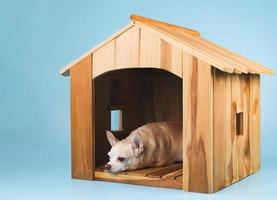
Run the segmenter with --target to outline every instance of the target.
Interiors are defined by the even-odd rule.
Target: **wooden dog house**
[[[273,74],[272,70],[225,49],[201,37],[197,31],[138,16],[132,15],[130,24],[62,69],[60,73],[65,76],[70,76],[71,106],[71,138],[72,178],[91,180],[103,180],[182,189],[188,191],[211,193],[221,189],[244,178],[260,169],[260,74]],[[111,129],[111,112],[117,110],[120,123],[115,133],[120,138],[127,136],[130,131],[148,122],[155,121],[178,120],[183,122],[183,165],[178,164],[159,168],[151,168],[121,173],[117,175],[111,175],[103,171],[101,167],[107,160],[106,155],[110,148],[105,136],[105,129]]]

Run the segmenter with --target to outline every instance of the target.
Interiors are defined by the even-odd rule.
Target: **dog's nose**
[[[110,164],[106,164],[105,167],[106,171],[107,170],[111,169],[111,165]]]

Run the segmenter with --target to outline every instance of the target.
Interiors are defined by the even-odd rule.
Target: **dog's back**
[[[128,137],[132,137],[132,134],[139,133],[142,139],[145,148],[143,152],[142,159],[141,163],[145,166],[140,167],[157,166],[162,166],[170,164],[178,161],[182,161],[182,140],[183,142],[182,135],[182,122],[153,122],[155,123],[150,123],[138,128],[131,133]]]

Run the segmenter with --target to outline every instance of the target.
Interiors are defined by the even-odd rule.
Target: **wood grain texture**
[[[169,177],[165,175],[172,174],[172,172],[174,172],[181,169],[182,168],[182,164],[174,164],[172,165],[171,165],[163,167],[163,169],[161,169],[155,172],[148,175],[148,177],[155,178],[156,178]]]
[[[232,172],[231,170],[232,176],[232,182],[228,183],[229,184],[233,183],[239,180],[238,171],[238,156],[237,143],[238,143],[236,135],[236,116],[237,112],[242,112],[241,101],[241,97],[240,93],[241,93],[240,89],[239,75],[232,75],[231,78],[231,141],[228,141],[232,143],[232,160],[230,160],[229,166],[233,165],[232,166]]]
[[[163,69],[168,71],[182,78],[182,50],[170,44],[163,41],[159,38],[147,32],[141,30],[137,27],[132,27],[120,35],[116,38],[110,41],[105,45],[104,45],[93,53],[93,66],[94,64],[93,78],[94,78],[106,72],[117,69],[142,68],[154,68]]]
[[[238,168],[238,173],[239,179],[243,179],[244,178],[250,174],[250,150],[249,129],[249,109],[250,103],[249,105],[250,97],[250,81],[249,76],[245,75],[240,75],[239,79],[240,83],[241,98],[241,102],[243,117],[243,133],[240,135],[238,135],[236,130],[237,138],[237,142]],[[237,128],[238,124],[236,124]],[[239,113],[238,110],[237,113]]]
[[[107,71],[112,70],[114,69],[115,63],[115,40],[112,40],[103,46],[93,53],[93,78]]]
[[[251,173],[253,173],[257,172],[260,168],[260,76],[258,75],[251,75],[250,80],[250,101],[249,126],[251,150],[250,152],[251,166]]]
[[[184,130],[183,135],[183,163],[184,161],[183,170],[183,189],[188,191],[209,193],[213,192],[213,102],[213,83],[211,66],[203,61],[185,53],[184,53],[183,58],[184,62],[183,67],[183,123]]]
[[[162,68],[175,74],[180,77],[182,77],[183,73],[182,73],[183,55],[182,50],[162,40],[161,41],[161,64]]]
[[[93,127],[93,110],[92,103],[93,105],[92,94],[93,90],[92,79],[92,56],[88,56],[85,58],[70,69],[71,76],[71,83],[70,87],[71,91],[70,98],[71,96],[71,149],[72,171],[72,177],[74,178],[91,180],[93,179],[94,165],[93,154],[94,156],[93,140],[94,136]]]
[[[214,69],[213,78],[214,83],[213,104],[214,114],[213,118],[214,128],[213,142],[214,148],[213,146],[213,151],[214,159],[213,157],[214,183],[214,191],[217,191],[225,187],[226,167],[226,154],[227,149],[226,144],[227,130],[227,126],[228,122],[226,118],[227,110],[230,105],[231,104],[227,105],[226,99],[232,97],[226,93],[229,91],[226,88],[226,80],[227,74],[217,69]]]
[[[236,103],[233,104],[233,110],[232,107],[232,96],[231,79],[231,75],[223,72],[217,69],[214,69],[214,96],[214,133],[213,143],[214,163],[214,191],[217,191],[232,183],[234,176],[237,172],[237,153],[236,136],[234,131],[236,127],[231,127],[234,122],[233,118],[235,115],[231,112],[236,113]]]
[[[216,191],[242,179],[254,172],[253,169],[253,163],[260,159],[259,155],[259,109],[256,108],[259,107],[259,75],[244,74],[240,75],[222,73],[218,70],[215,70],[214,77],[214,190]],[[241,119],[240,130],[238,130],[240,124],[237,124]],[[236,118],[240,116],[240,120]]]
[[[117,69],[131,67],[138,67],[139,65],[139,55],[140,35],[140,28],[136,27],[133,27],[116,38],[115,61],[115,68]]]
[[[160,67],[161,65],[161,40],[160,38],[155,36],[150,33],[143,30],[141,30],[140,47],[140,66],[143,67]]]
[[[234,131],[235,127],[233,126],[234,122],[234,113],[236,112],[236,108],[232,102],[232,85],[231,78],[232,74],[226,74],[225,77],[226,77],[225,82],[225,107],[226,105],[225,112],[226,112],[224,118],[221,120],[226,120],[225,125],[226,125],[225,130],[225,140],[226,138],[225,145],[225,152],[226,150],[225,159],[225,186],[229,185],[235,181],[236,181],[237,175],[237,156],[236,151],[237,153],[236,142],[236,135]],[[213,161],[216,162],[223,162],[220,160],[218,161]],[[223,184],[223,182],[220,183]]]
[[[232,75],[221,72],[215,68],[214,75],[214,191],[217,191],[249,175],[249,166],[250,162],[249,155],[249,133],[247,127],[248,121],[247,119],[248,113],[249,93],[247,79],[248,75]],[[236,124],[237,113],[243,113],[243,120],[242,124],[245,128],[244,132],[238,136],[237,129],[238,124]]]

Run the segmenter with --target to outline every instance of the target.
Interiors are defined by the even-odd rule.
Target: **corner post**
[[[207,193],[213,193],[213,87],[212,66],[193,56],[183,52],[183,190],[187,191]]]

